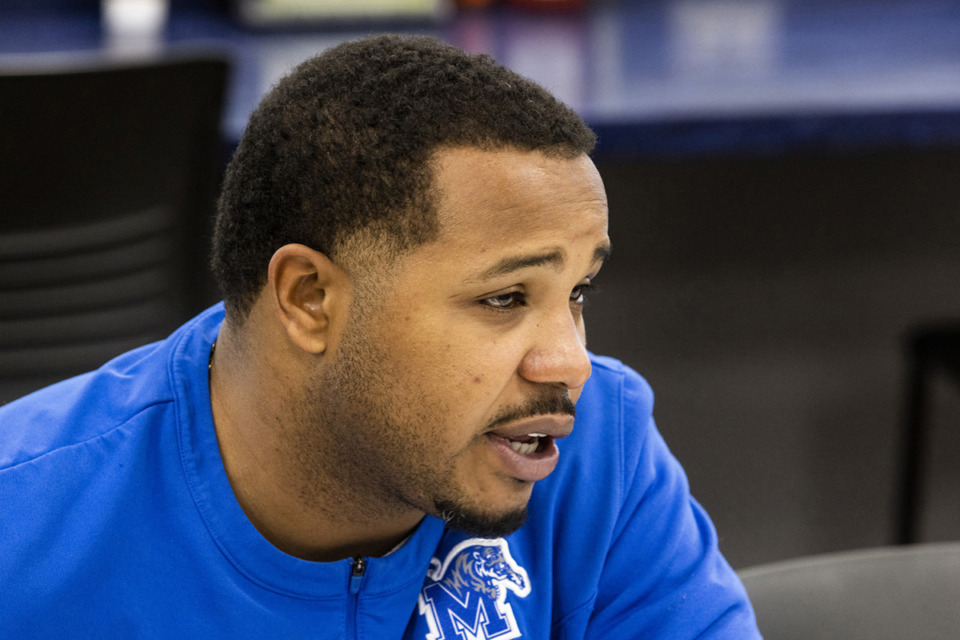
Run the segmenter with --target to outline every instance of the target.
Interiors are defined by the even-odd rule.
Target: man
[[[216,227],[213,265],[225,299],[162,342],[123,355],[96,372],[53,386],[0,409],[0,505],[0,582],[4,587],[1,637],[374,638],[758,638],[743,588],[718,551],[712,525],[688,493],[685,477],[652,425],[652,395],[641,378],[615,360],[593,357],[585,350],[583,300],[610,249],[604,188],[589,156],[595,137],[576,115],[540,88],[483,57],[472,57],[430,39],[383,36],[343,45],[301,65],[268,95],[253,116],[226,176]]]

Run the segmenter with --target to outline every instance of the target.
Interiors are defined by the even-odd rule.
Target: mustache
[[[537,396],[528,400],[521,405],[502,409],[487,426],[488,431],[498,426],[515,420],[549,414],[561,414],[575,416],[577,411],[574,404],[566,391],[550,391],[544,390]]]

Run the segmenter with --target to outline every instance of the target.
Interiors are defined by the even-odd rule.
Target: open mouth
[[[498,460],[498,467],[503,473],[517,480],[532,482],[542,480],[554,470],[558,461],[559,453],[556,441],[570,434],[573,428],[573,415],[547,414],[530,417],[500,425],[486,434],[489,443]]]
[[[517,453],[523,455],[531,455],[543,450],[548,446],[550,436],[540,433],[533,433],[525,435],[505,438],[510,448]]]
[[[488,434],[489,440],[498,456],[500,468],[510,476],[516,479],[526,481],[537,481],[543,479],[552,472],[557,463],[559,453],[554,437],[538,432],[528,434],[505,437],[501,435]]]

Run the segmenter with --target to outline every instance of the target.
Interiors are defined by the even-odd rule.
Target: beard
[[[451,500],[437,500],[435,506],[440,518],[444,520],[447,527],[467,534],[473,537],[490,538],[497,538],[504,537],[518,530],[526,521],[528,514],[528,507],[524,507],[496,514],[487,513],[472,510],[465,505]]]
[[[516,531],[525,524],[528,514],[528,506],[493,514],[471,506],[465,500],[450,499],[436,499],[435,506],[436,511],[449,528],[477,537],[488,538],[504,537]],[[502,409],[485,428],[490,431],[497,426],[518,419],[544,414],[568,414],[575,417],[575,406],[566,393],[544,390],[536,397],[520,406]]]
[[[442,448],[449,427],[444,418],[460,398],[448,390],[424,389],[405,361],[382,346],[391,342],[378,339],[361,320],[344,336],[336,362],[311,382],[312,391],[301,406],[300,424],[310,428],[299,428],[297,463],[316,497],[343,517],[373,521],[380,517],[389,518],[412,509],[442,519],[448,527],[477,537],[490,538],[503,537],[519,529],[527,520],[528,504],[497,504],[456,478],[457,453]],[[522,404],[503,408],[485,425],[478,425],[474,440],[484,439],[486,431],[513,420],[542,414],[575,413],[568,392],[555,388],[539,388]]]

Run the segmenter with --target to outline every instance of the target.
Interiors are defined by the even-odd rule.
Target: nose
[[[524,379],[535,383],[559,385],[569,390],[576,390],[583,386],[591,374],[591,365],[586,349],[582,318],[575,318],[569,311],[565,313],[559,313],[538,323],[532,348],[526,353],[520,365],[520,374]]]

